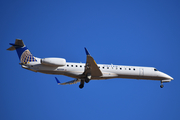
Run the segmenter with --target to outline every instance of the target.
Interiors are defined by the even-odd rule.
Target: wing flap
[[[70,84],[68,85],[76,84],[82,80],[78,79],[77,79],[70,81],[62,83],[55,77],[56,81],[57,81],[58,85],[67,85]]]
[[[76,84],[81,81],[78,79],[76,80],[69,81],[67,82],[59,84],[62,85],[69,85]]]

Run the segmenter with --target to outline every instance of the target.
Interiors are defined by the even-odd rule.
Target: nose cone
[[[162,72],[160,72],[159,75],[159,77],[162,77],[164,79],[168,79],[172,80],[174,79],[170,76]]]

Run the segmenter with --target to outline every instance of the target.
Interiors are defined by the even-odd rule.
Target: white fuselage
[[[164,73],[159,71],[153,67],[145,67],[129,66],[117,65],[97,64],[103,75],[101,76],[92,76],[91,80],[98,80],[116,78],[122,78],[137,79],[156,80],[164,80],[165,82],[169,82],[174,79],[168,75]],[[66,65],[61,67],[55,66],[42,65],[40,62],[31,62],[31,63],[24,65],[22,65],[23,68],[34,71],[35,72],[39,72],[49,74],[63,75],[74,78],[81,78],[82,73],[83,74],[85,67],[85,63],[78,63],[66,62]]]
[[[83,88],[84,87],[84,83],[88,83],[91,80],[99,80],[115,78],[123,78],[136,79],[157,80],[161,81],[161,83],[160,87],[163,88],[163,84],[161,84],[165,82],[169,82],[174,79],[168,75],[164,73],[159,71],[153,67],[142,67],[130,66],[116,65],[110,64],[112,65],[102,64],[97,64],[94,59],[89,53],[87,49],[85,47],[86,59],[86,63],[80,63],[66,62],[66,59],[62,58],[51,57],[47,58],[40,58],[34,57],[26,46],[25,46],[23,41],[19,39],[15,39],[15,43],[10,43],[11,47],[7,49],[7,50],[11,51],[16,50],[17,53],[20,60],[20,63],[23,68],[36,72],[42,72],[40,73],[50,74],[63,75],[77,79],[70,81],[62,83],[55,77],[56,80],[59,85],[76,84],[74,83],[80,82],[79,88]]]

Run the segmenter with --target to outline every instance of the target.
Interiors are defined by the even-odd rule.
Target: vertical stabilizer
[[[6,50],[10,50],[11,51],[16,50],[20,60],[22,64],[26,64],[30,62],[36,62],[37,60],[35,58],[24,44],[24,42],[20,39],[16,39],[15,42],[15,44],[11,43],[9,44],[12,45],[11,47]]]

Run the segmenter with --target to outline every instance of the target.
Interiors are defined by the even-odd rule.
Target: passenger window
[[[66,66],[69,67],[69,65]]]
[[[78,67],[77,64],[76,67]]]
[[[109,69],[109,67],[106,68]]]
[[[135,70],[135,69],[136,68],[132,69]]]
[[[82,67],[82,65],[79,66]]]
[[[131,70],[131,68],[128,69]]]
[[[102,67],[103,69],[105,68],[103,67]]]
[[[119,69],[122,70],[122,68]]]
[[[73,67],[73,65],[70,66]]]

